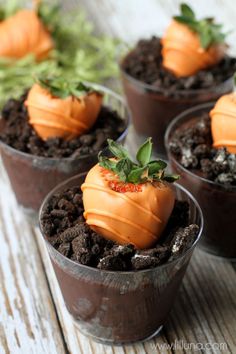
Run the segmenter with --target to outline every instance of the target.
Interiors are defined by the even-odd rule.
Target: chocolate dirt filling
[[[24,94],[19,100],[11,99],[3,106],[1,126],[3,127],[0,133],[0,140],[17,150],[37,156],[57,158],[69,157],[75,159],[81,156],[92,154],[102,149],[106,144],[107,138],[117,139],[125,129],[125,122],[118,115],[115,111],[103,105],[95,124],[89,132],[71,140],[66,141],[61,138],[50,138],[45,141],[40,138],[29,123],[28,120],[28,114],[24,104],[27,94]]]
[[[78,325],[80,330],[94,339],[102,342],[120,344],[143,340],[159,332],[169,313],[186,270],[192,251],[186,252],[199,235],[199,228],[201,224],[198,210],[191,199],[186,199],[184,192],[179,196],[180,200],[176,201],[174,209],[160,242],[151,249],[138,251],[131,245],[121,246],[105,239],[91,230],[84,222],[83,213],[83,204],[80,186],[85,177],[79,176],[73,178],[73,182],[68,182],[67,187],[62,186],[52,195],[48,197],[43,206],[40,221],[42,233],[49,243],[48,248],[51,259],[65,302],[66,306]]]
[[[170,152],[169,157],[172,168],[176,173],[181,174],[181,178],[180,183],[192,193],[198,201],[202,209],[205,220],[205,227],[202,238],[200,243],[205,250],[219,256],[230,258],[236,258],[236,240],[235,236],[236,224],[235,212],[236,208],[236,155],[228,152],[224,147],[217,149],[213,148],[210,121],[208,113],[204,113],[202,108],[201,113],[192,112],[184,122],[178,123],[178,127],[173,127],[173,133],[169,135],[168,142]],[[179,164],[191,172],[189,173],[178,165]],[[210,106],[204,110],[209,111]]]
[[[132,121],[137,132],[143,136],[152,136],[156,153],[165,157],[166,153],[164,142],[164,135],[167,127],[174,117],[187,109],[199,104],[216,100],[222,95],[233,91],[233,82],[232,78],[236,68],[236,58],[231,58],[227,56],[218,64],[206,70],[202,70],[192,76],[178,78],[162,67],[161,45],[160,39],[154,36],[150,39],[144,40],[140,40],[134,49],[129,52],[123,59],[120,64],[121,70],[121,74],[124,90],[132,115]]]
[[[197,225],[188,223],[188,219],[189,207],[187,202],[176,201],[174,208],[166,228],[160,240],[153,248],[145,250],[136,250],[132,244],[121,246],[112,241],[106,239],[93,231],[86,223],[83,217],[83,204],[81,190],[75,187],[66,191],[61,194],[52,197],[42,215],[41,219],[43,231],[49,241],[60,253],[76,262],[89,266],[105,270],[120,271],[138,270],[151,268],[180,256],[183,253],[193,244],[197,235],[199,228]]]
[[[134,78],[145,83],[164,90],[164,95],[167,96],[175,95],[177,98],[179,90],[195,90],[211,88],[220,84],[233,76],[236,69],[236,58],[233,58],[226,56],[216,65],[208,69],[198,71],[196,74],[188,77],[182,77],[178,78],[162,66],[162,57],[161,53],[162,49],[160,38],[154,36],[149,39],[141,39],[136,46],[125,58],[122,63],[122,69],[128,74]]]

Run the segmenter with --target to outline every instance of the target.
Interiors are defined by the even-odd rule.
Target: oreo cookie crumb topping
[[[188,226],[184,228],[179,228],[175,233],[173,238],[171,242],[171,250],[172,256],[171,254],[171,259],[174,259],[185,252],[185,250],[189,248],[194,242],[196,235],[199,230],[199,226],[191,224],[193,225]]]
[[[213,148],[212,134],[211,133],[210,119],[208,114],[202,114],[202,116],[198,118],[194,118],[185,125],[178,128],[173,135],[170,142],[170,150],[171,152],[183,167],[192,171],[207,179],[224,185],[229,187],[236,185],[236,154],[230,154],[224,147],[217,149]]]
[[[88,154],[94,154],[106,146],[107,137],[115,140],[120,136],[125,129],[125,122],[116,112],[103,105],[95,124],[89,132],[71,140],[66,141],[61,138],[50,138],[45,141],[40,138],[29,123],[28,120],[28,114],[24,104],[27,94],[26,92],[19,100],[12,99],[8,100],[3,108],[2,113],[0,136],[0,140],[17,150],[34,155],[52,158],[59,158],[68,157],[75,159]]]
[[[136,254],[132,259],[132,265],[133,269],[137,270],[141,270],[146,269],[153,268],[157,266],[161,263],[159,259],[155,257],[149,256],[140,255]]]
[[[112,241],[104,238],[92,230],[86,223],[83,217],[83,203],[81,191],[79,187],[74,187],[52,197],[44,209],[41,221],[43,232],[46,238],[63,256],[67,257],[76,262],[103,270],[118,271],[127,271],[153,268],[170,260],[176,258],[188,249],[195,240],[198,233],[198,225],[189,225],[189,207],[188,202],[176,201],[174,208],[164,233],[159,241],[153,248],[144,250],[136,250],[133,245],[129,244],[125,245],[119,245]]]
[[[236,58],[232,58],[227,56],[218,64],[208,69],[199,71],[194,76],[176,78],[173,74],[162,67],[162,54],[161,56],[162,46],[160,42],[160,38],[153,36],[152,38],[140,40],[135,47],[124,59],[122,63],[122,68],[127,74],[140,81],[152,85],[157,88],[160,88],[165,96],[178,96],[176,91],[183,90],[190,90],[207,89],[220,84],[233,76],[236,69]]]

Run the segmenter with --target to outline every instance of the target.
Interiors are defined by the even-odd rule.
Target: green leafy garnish
[[[151,157],[152,149],[152,142],[150,137],[139,149],[136,156],[137,161],[139,162],[141,166],[146,166],[149,162]]]
[[[188,26],[188,27],[199,35],[201,45],[203,49],[207,49],[210,46],[217,43],[221,43],[225,42],[225,39],[227,34],[222,32],[222,25],[215,23],[214,18],[205,18],[198,21],[194,12],[189,5],[183,3],[180,5],[181,15],[173,17],[175,20]]]
[[[60,29],[58,27],[59,23],[58,22],[58,16],[60,16],[60,6],[57,4],[53,4],[50,6],[48,6],[48,4],[44,2],[40,2],[37,12],[38,12],[38,16],[40,17],[44,24],[48,29],[51,33],[53,35],[57,33]]]
[[[172,183],[180,178],[178,175],[165,174],[165,169],[167,165],[164,161],[160,160],[151,160],[152,150],[152,139],[148,138],[141,146],[138,150],[136,156],[138,162],[133,162],[130,157],[128,151],[124,147],[117,143],[112,140],[108,139],[108,150],[112,153],[112,157],[104,156],[101,151],[98,156],[100,166],[113,172],[119,177],[120,181],[136,184],[144,183],[148,181],[150,182],[159,181],[166,181]]]
[[[81,81],[77,82],[73,81],[70,82],[61,77],[40,77],[35,80],[39,83],[39,85],[45,88],[50,91],[52,95],[61,98],[65,98],[69,96],[73,96],[78,98],[83,96],[90,92],[92,92],[97,91],[91,87],[86,85],[82,82]]]
[[[21,6],[23,6],[23,2],[19,0],[7,0],[9,1],[5,1],[4,6],[2,3],[0,6],[0,21],[2,21],[9,17],[13,15],[19,10],[20,10]]]
[[[115,156],[120,159],[122,159],[128,157],[128,153],[126,149],[121,145],[118,144],[114,141],[110,139],[108,139],[109,149],[112,153]]]
[[[52,34],[55,45],[55,49],[50,54],[49,58],[37,63],[33,55],[29,55],[19,60],[13,60],[0,58],[0,107],[10,98],[17,98],[33,85],[35,77],[52,75],[53,76],[62,77],[68,81],[76,81],[74,80],[89,81],[99,83],[109,83],[111,78],[118,78],[119,72],[117,62],[117,58],[123,48],[120,41],[111,37],[102,35],[96,35],[92,22],[87,19],[83,11],[77,7],[70,11],[59,8],[57,0],[43,0],[38,8],[39,15]],[[7,5],[15,3],[17,0],[7,0]],[[22,8],[26,5],[26,1],[21,1]]]

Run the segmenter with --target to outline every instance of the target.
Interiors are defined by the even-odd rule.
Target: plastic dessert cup
[[[176,195],[179,200],[187,200],[190,205],[190,222],[198,224],[200,228],[195,243],[183,255],[176,259],[152,269],[126,272],[101,270],[79,264],[67,258],[58,252],[46,239],[42,232],[67,308],[81,332],[97,341],[109,344],[121,344],[144,340],[152,337],[160,331],[172,307],[178,289],[181,283],[193,251],[202,233],[203,221],[202,213],[198,204],[188,191],[176,183],[175,188]],[[80,174],[59,185],[47,196],[41,208],[40,216],[52,195],[71,187],[81,185],[85,178],[86,174]]]
[[[166,157],[166,151],[164,141],[165,132],[168,125],[176,116],[185,110],[196,105],[216,100],[225,93],[230,93],[233,89],[233,81],[231,78],[212,88],[196,90],[180,90],[172,92],[168,97],[166,91],[159,87],[147,84],[132,77],[123,70],[121,61],[120,67],[121,75],[125,96],[132,115],[132,119],[136,132],[144,137],[151,136],[153,137],[154,147],[158,155],[164,158]]]
[[[204,178],[188,170],[181,165],[169,150],[169,144],[175,131],[182,126],[194,118],[200,117],[202,113],[207,113],[213,108],[214,104],[212,103],[202,104],[184,112],[175,118],[169,126],[166,133],[165,140],[166,147],[168,154],[171,170],[181,175],[180,184],[181,184],[192,193],[199,203],[202,209],[205,222],[204,227],[203,236],[199,244],[202,249],[217,256],[226,257],[232,259],[236,259],[236,239],[235,235],[236,225],[236,219],[235,215],[236,207],[236,187],[227,187],[223,185]]]
[[[97,152],[93,154],[81,156],[80,158],[51,158],[41,157],[26,153],[24,153],[11,147],[0,141],[0,147],[2,159],[4,165],[17,200],[20,205],[24,207],[25,211],[32,215],[33,215],[38,211],[43,200],[50,190],[59,183],[81,172],[88,171],[90,167],[94,165],[97,161]],[[125,129],[117,140],[120,142],[124,142],[128,131],[129,120],[129,115],[128,110],[124,102],[120,96],[108,89],[102,86],[95,84],[91,84],[104,94],[103,104],[117,111],[120,117],[124,119],[126,124]]]

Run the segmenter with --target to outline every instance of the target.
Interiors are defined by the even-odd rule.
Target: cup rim
[[[183,166],[182,166],[172,153],[170,152],[169,145],[170,136],[174,126],[185,117],[189,114],[194,113],[200,110],[205,109],[210,109],[214,106],[215,102],[211,101],[206,103],[200,104],[183,111],[183,112],[178,115],[171,121],[166,130],[164,138],[165,147],[167,152],[169,156],[169,161],[170,163],[171,158],[174,162],[182,172],[182,173],[189,174],[190,176],[200,180],[205,183],[207,183],[220,188],[228,190],[235,190],[236,192],[236,186],[230,186],[230,187],[225,185],[200,176],[194,173]]]
[[[119,62],[119,68],[122,75],[126,78],[132,83],[145,91],[149,91],[153,93],[161,94],[165,97],[170,98],[175,98],[175,94],[179,94],[183,98],[194,98],[195,95],[214,92],[215,93],[223,87],[229,85],[231,81],[233,84],[233,76],[232,76],[216,85],[215,85],[210,88],[206,89],[206,88],[186,90],[187,89],[178,90],[174,90],[174,92],[169,95],[165,95],[166,90],[162,89],[161,87],[157,87],[152,84],[149,84],[137,79],[133,77],[124,70],[123,65],[124,60],[128,57],[132,50],[122,57]]]
[[[55,249],[51,244],[46,238],[43,231],[41,219],[41,216],[44,208],[49,199],[56,193],[58,189],[60,189],[65,185],[74,180],[80,177],[85,177],[88,172],[82,172],[62,182],[52,189],[44,199],[43,203],[41,205],[38,216],[40,233],[42,237],[48,248],[53,250],[57,255],[70,264],[77,267],[81,267],[86,270],[93,271],[97,273],[110,274],[124,275],[128,275],[140,273],[147,273],[152,271],[158,268],[158,269],[167,267],[172,264],[176,263],[188,255],[194,248],[201,238],[204,226],[204,222],[203,213],[199,204],[195,198],[188,190],[178,183],[174,183],[175,187],[185,193],[192,201],[196,207],[198,211],[200,220],[199,230],[196,238],[192,245],[182,254],[175,259],[152,268],[140,270],[122,271],[102,270],[89,266],[78,263],[65,256]]]
[[[0,148],[1,146],[5,149],[7,149],[11,152],[19,155],[26,158],[30,158],[40,160],[46,160],[52,162],[73,161],[85,159],[91,157],[91,155],[97,155],[98,151],[94,152],[94,154],[86,154],[76,158],[72,158],[71,156],[67,157],[50,157],[40,156],[33,154],[21,151],[7,144],[1,140],[0,141]],[[127,112],[127,117],[123,117],[125,122],[125,126],[124,130],[119,136],[116,140],[118,142],[123,140],[123,138],[127,136],[129,127],[131,122],[131,114],[127,104],[123,97],[114,91],[102,85],[92,82],[86,81],[82,81],[87,85],[93,86],[96,89],[113,96],[118,101],[124,106]]]

